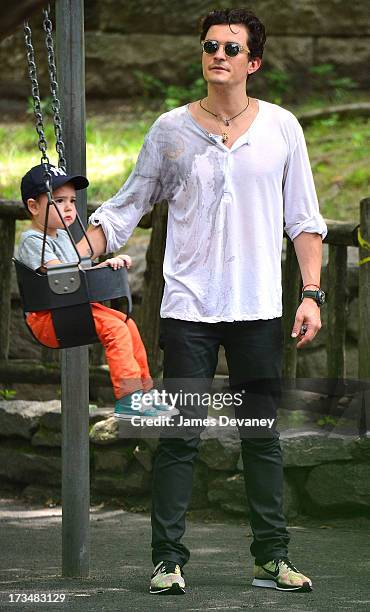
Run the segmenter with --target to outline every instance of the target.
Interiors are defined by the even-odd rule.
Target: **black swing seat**
[[[109,267],[92,267],[81,270],[76,263],[59,265],[48,268],[47,274],[33,270],[18,260],[13,258],[24,313],[50,310],[56,335],[61,348],[67,348],[99,342],[96,331],[91,309],[91,302],[100,302],[125,297],[127,302],[126,314],[129,315],[132,309],[132,301],[128,281],[128,276],[126,268],[113,269]]]

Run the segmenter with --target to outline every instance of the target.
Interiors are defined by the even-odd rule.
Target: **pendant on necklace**
[[[229,125],[229,120],[225,118],[224,121],[225,126],[229,126],[230,124]]]

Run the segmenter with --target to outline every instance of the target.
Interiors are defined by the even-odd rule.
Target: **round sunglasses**
[[[224,51],[227,56],[231,57],[235,57],[240,53],[244,53],[249,54],[249,48],[240,44],[235,42],[231,42],[221,43],[216,40],[205,40],[201,41],[201,45],[204,52],[211,55],[217,52],[220,47],[224,47]]]

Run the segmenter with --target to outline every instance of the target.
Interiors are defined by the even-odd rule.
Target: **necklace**
[[[230,121],[231,121],[239,116],[246,111],[249,106],[249,102],[250,102],[249,96],[247,96],[248,100],[248,102],[246,106],[238,113],[234,116],[229,118],[224,118],[217,114],[209,110],[202,105],[202,100],[199,101],[199,104],[202,109],[215,117],[218,121],[222,123],[226,126],[228,127],[230,125]],[[222,142],[224,143],[228,140],[229,136],[227,132],[223,129],[222,136]]]

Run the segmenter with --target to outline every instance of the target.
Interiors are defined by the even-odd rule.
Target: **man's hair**
[[[226,24],[230,26],[233,24],[242,24],[246,27],[249,34],[248,41],[248,46],[250,50],[250,59],[260,58],[262,59],[264,47],[266,40],[265,26],[250,10],[243,8],[235,9],[214,10],[207,14],[201,21],[201,32],[200,41],[205,40],[207,33],[211,26],[216,25],[221,25]]]

